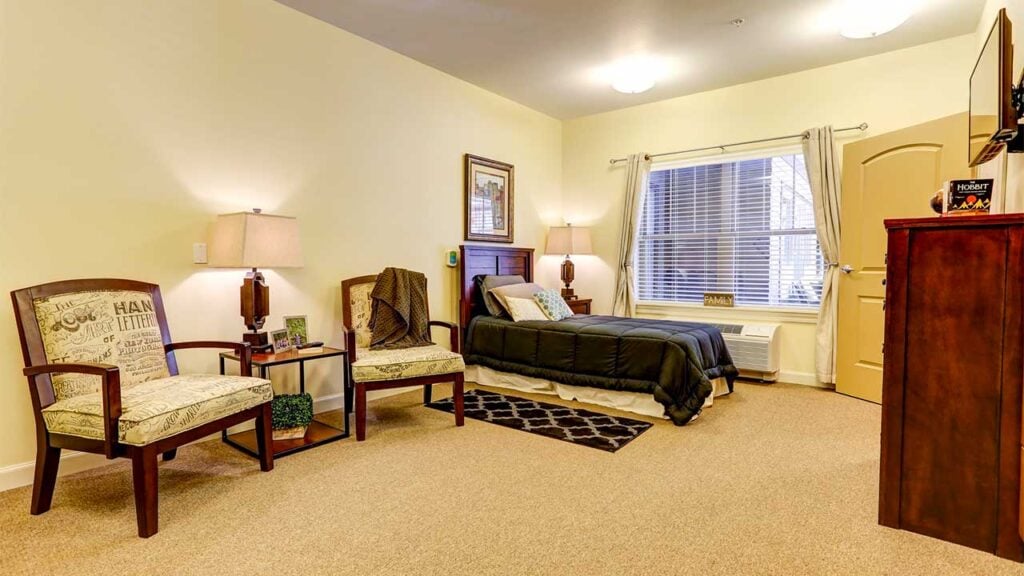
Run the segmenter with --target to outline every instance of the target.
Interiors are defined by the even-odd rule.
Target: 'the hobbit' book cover
[[[986,214],[990,212],[993,184],[993,179],[973,179],[971,180],[952,180],[949,184],[949,189],[947,215],[969,215]]]

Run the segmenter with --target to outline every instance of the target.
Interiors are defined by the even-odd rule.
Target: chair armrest
[[[449,322],[432,320],[428,322],[428,327],[438,327],[447,328],[450,333],[450,345],[452,352],[460,353],[459,338],[459,333],[458,326]]]
[[[354,330],[349,329],[346,327],[342,327],[344,339],[345,339],[347,355],[347,359],[350,364],[357,360],[356,355],[356,335]]]
[[[169,353],[175,350],[186,349],[213,348],[218,348],[231,349],[239,356],[240,372],[241,376],[252,376],[252,370],[251,362],[252,358],[252,353],[250,344],[246,342],[214,341],[185,341],[183,342],[173,342],[164,345],[165,353]]]
[[[23,375],[30,377],[35,377],[42,374],[65,373],[74,373],[94,375],[104,377],[111,373],[115,373],[119,372],[119,368],[113,365],[97,363],[58,363],[54,364],[50,364],[30,366],[23,369]]]
[[[112,459],[117,456],[118,448],[118,420],[122,413],[120,378],[119,368],[113,365],[94,363],[57,363],[26,367],[22,372],[33,382],[39,375],[58,373],[75,373],[99,376],[101,380],[101,393],[104,428],[104,453],[107,459]]]

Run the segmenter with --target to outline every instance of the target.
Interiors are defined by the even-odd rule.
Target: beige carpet
[[[29,488],[0,493],[0,574],[330,574],[409,575],[430,574],[673,575],[677,574],[886,575],[1024,574],[1022,566],[977,551],[876,525],[879,407],[824,391],[789,385],[740,385],[733,396],[719,400],[694,423],[682,429],[661,421],[615,455],[469,419],[464,429],[455,429],[450,415],[417,405],[418,391],[372,403],[368,441],[346,440],[279,460],[273,473],[259,474],[257,463],[214,440],[182,449],[176,461],[161,465],[160,533],[149,540],[137,539],[128,462],[59,479],[53,509],[39,518],[28,515]]]

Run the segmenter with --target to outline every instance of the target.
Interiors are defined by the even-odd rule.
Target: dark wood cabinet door
[[[998,476],[1002,349],[1000,342],[1004,321],[1006,234],[1004,229],[921,230],[915,233],[910,246],[906,314],[907,321],[903,435],[903,453],[901,522],[905,528],[973,547],[991,550],[995,548]]]
[[[887,221],[888,245],[879,518],[882,525],[905,529],[990,552],[1019,561],[1024,560],[1024,544],[1021,539],[1022,400],[1024,388],[1024,214],[970,218],[944,218]]]

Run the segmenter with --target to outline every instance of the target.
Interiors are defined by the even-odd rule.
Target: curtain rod
[[[807,132],[776,137],[712,146],[647,155],[648,159],[665,156],[720,149],[724,153],[726,148],[796,138],[807,138]],[[868,123],[861,123],[860,125],[836,129],[835,132],[843,132],[855,130],[865,131],[868,127]],[[615,164],[621,162],[625,162],[628,158],[616,158],[609,160],[610,164]]]

